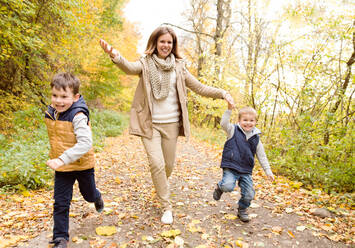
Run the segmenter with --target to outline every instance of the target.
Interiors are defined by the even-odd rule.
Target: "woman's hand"
[[[105,40],[101,39],[99,40],[101,41],[99,41],[102,48],[107,54],[109,54],[112,59],[116,57],[119,54],[116,49],[115,49],[106,42]]]
[[[230,94],[228,93],[230,92],[227,92],[224,97],[225,101],[226,100],[228,104],[228,109],[232,109],[236,107],[235,106],[234,100]]]

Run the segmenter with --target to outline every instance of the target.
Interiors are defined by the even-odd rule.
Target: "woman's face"
[[[173,39],[170,33],[166,33],[158,37],[157,42],[157,50],[158,54],[157,54],[159,58],[164,59],[168,56],[169,56],[172,50],[173,46]]]

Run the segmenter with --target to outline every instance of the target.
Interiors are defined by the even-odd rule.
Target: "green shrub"
[[[51,176],[50,172],[45,163],[48,158],[48,151],[49,149],[48,138],[43,118],[43,114],[41,110],[35,107],[31,107],[26,110],[16,112],[13,119],[14,133],[10,136],[3,136],[0,140],[0,152],[2,155],[0,158],[0,187],[7,185],[9,186],[22,185],[28,188],[37,188],[45,185],[48,180]]]
[[[114,137],[120,135],[127,126],[128,124],[128,116],[125,114],[118,114],[117,112],[109,110],[92,110],[90,116],[93,135],[94,146],[97,152],[103,149],[103,141],[105,137]]]

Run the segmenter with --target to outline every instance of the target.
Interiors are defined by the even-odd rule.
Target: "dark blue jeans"
[[[94,168],[82,171],[62,172],[55,171],[54,199],[54,206],[53,217],[54,221],[53,236],[53,240],[60,237],[64,238],[69,240],[69,213],[70,203],[72,199],[73,190],[73,186],[76,180],[78,181],[80,191],[85,200],[89,202],[94,202],[101,196],[100,192],[96,189],[95,181]]]
[[[241,191],[241,197],[238,203],[239,204],[239,208],[244,209],[249,207],[255,195],[255,192],[253,188],[253,183],[252,176],[249,174],[241,174],[234,170],[226,168],[223,168],[223,175],[222,179],[218,184],[219,188],[224,192],[229,192],[233,191],[236,185],[236,181],[238,180],[238,186],[240,187]]]

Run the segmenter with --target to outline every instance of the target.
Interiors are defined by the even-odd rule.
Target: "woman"
[[[175,32],[169,27],[162,26],[154,30],[148,41],[145,53],[147,55],[134,62],[129,62],[123,57],[112,47],[108,43],[101,39],[100,44],[104,51],[109,54],[113,62],[122,70],[128,74],[135,75],[139,75],[140,79],[136,89],[130,113],[130,134],[140,136],[146,151],[149,163],[152,180],[164,211],[160,221],[165,224],[172,224],[173,220],[172,206],[169,200],[170,195],[168,179],[173,170],[175,158],[177,140],[178,136],[185,136],[188,138],[190,131],[187,106],[187,88],[203,96],[224,99],[231,104],[234,105],[233,99],[228,92],[202,84],[187,71],[178,50],[178,42]]]

